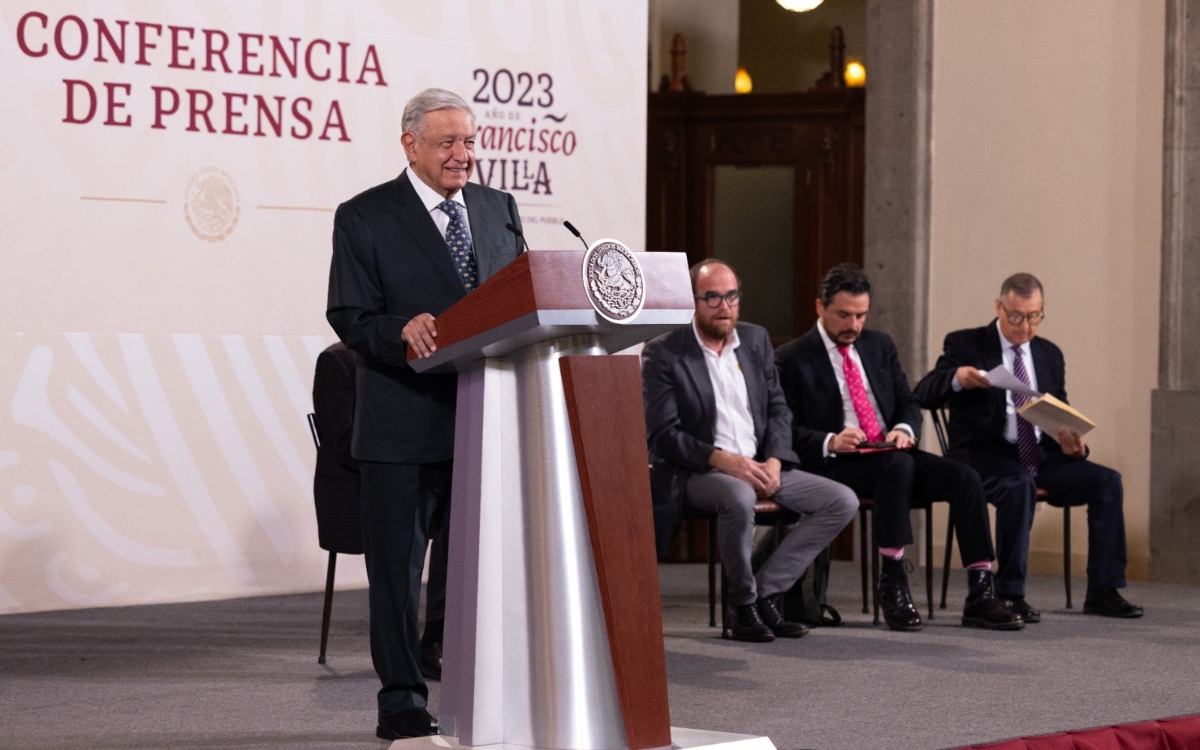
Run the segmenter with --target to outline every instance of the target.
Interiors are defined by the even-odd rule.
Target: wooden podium
[[[705,747],[732,741],[741,747],[770,750],[768,739],[670,728],[639,360],[632,356],[606,356],[690,322],[694,308],[686,259],[683,253],[637,253],[644,286],[642,309],[622,324],[598,315],[584,286],[583,251],[539,251],[522,255],[437,318],[437,350],[430,358],[408,360],[417,372],[458,371],[459,377],[439,737],[401,741],[431,747],[501,745],[560,750],[642,750],[672,746]]]

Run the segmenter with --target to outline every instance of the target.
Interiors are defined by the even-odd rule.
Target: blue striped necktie
[[[445,240],[456,269],[467,291],[472,291],[478,284],[478,274],[476,261],[470,236],[466,230],[458,204],[451,200],[445,200],[436,207],[450,218],[445,235]]]
[[[1037,477],[1040,460],[1040,452],[1034,426],[1018,414],[1017,418],[1017,443],[1019,460],[1023,467],[1027,469],[1033,477]],[[1030,386],[1029,377],[1023,359],[1021,347],[1013,347],[1014,356],[1013,373],[1024,385]],[[1027,395],[1012,392],[1014,408],[1019,411],[1021,407],[1031,400]]]

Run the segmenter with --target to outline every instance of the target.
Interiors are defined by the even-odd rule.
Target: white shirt
[[[817,322],[817,329],[825,345],[837,382],[843,404],[844,426],[862,429],[846,383],[844,369],[844,358],[838,350],[838,344],[832,340],[820,322]],[[889,430],[865,372],[862,361],[855,346],[851,345],[849,351],[852,362],[857,366],[869,401],[881,429],[886,435]],[[826,438],[823,445],[823,452],[826,457],[837,455],[829,451],[828,445],[834,436],[831,432]],[[891,428],[903,430],[912,436],[913,432],[910,426],[904,423],[900,423]]]
[[[714,393],[716,412],[714,428],[714,445],[719,449],[735,454],[753,458],[757,453],[757,441],[748,402],[748,392],[744,376],[736,355],[736,350],[740,345],[740,339],[735,328],[719,354],[706,346],[693,321],[693,332],[701,348]]]
[[[449,216],[437,206],[447,199],[425,183],[413,172],[406,168],[410,182],[423,204],[429,212],[444,240],[449,222]],[[449,199],[458,204],[465,231],[470,237],[470,229],[468,212],[460,191],[456,191]]]
[[[1014,444],[1018,442],[1017,429],[1017,415],[1012,392],[1005,389],[1006,407],[1006,423],[1004,436],[1007,441]],[[1014,369],[1015,357],[1014,350],[1018,349],[1004,336],[997,319],[996,325],[1002,348],[1002,363],[1006,370],[1015,375]],[[1019,347],[1021,351],[1023,360],[1031,389],[1038,391],[1037,381],[1029,341]],[[953,392],[959,392],[963,389],[955,373],[951,384]],[[1041,429],[1034,426],[1035,438],[1040,441],[1041,437]]]
[[[1012,443],[1017,443],[1017,415],[1012,392],[1006,390],[1006,416],[1005,439]],[[1029,343],[1027,342],[1019,346],[1031,389],[1038,391],[1037,380]],[[999,327],[999,320],[996,324],[1000,337],[1002,349],[1002,358],[1004,367],[1015,375],[1014,366],[1015,359],[1014,346],[1004,336]],[[1041,435],[1041,430],[1035,426],[1035,438],[1040,441]]]

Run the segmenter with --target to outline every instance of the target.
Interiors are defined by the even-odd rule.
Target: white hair
[[[437,88],[428,88],[413,96],[406,104],[402,118],[402,132],[419,132],[428,113],[439,110],[451,109],[467,112],[474,121],[475,116],[469,104],[458,95],[450,91]]]

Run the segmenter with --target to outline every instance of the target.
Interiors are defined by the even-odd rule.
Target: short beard
[[[728,338],[729,334],[736,325],[736,320],[730,320],[729,331],[723,331],[716,328],[713,321],[707,321],[697,320],[697,328],[706,336],[714,340],[723,340]]]

